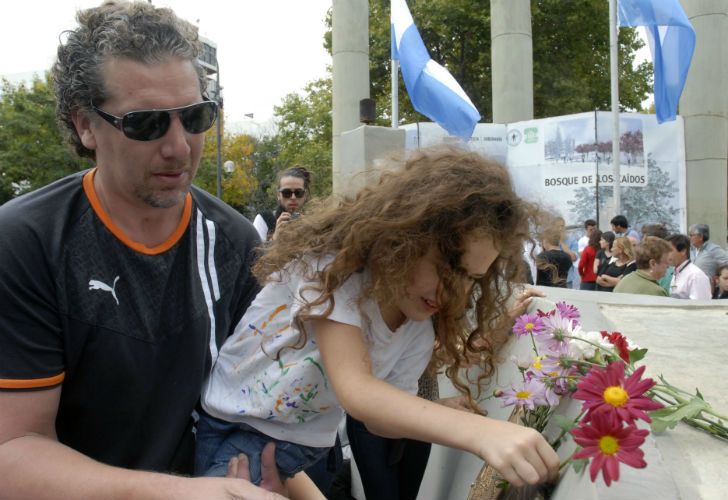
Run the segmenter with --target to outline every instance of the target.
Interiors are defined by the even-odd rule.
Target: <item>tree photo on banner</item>
[[[613,195],[614,176],[612,162],[612,118],[609,112],[592,112],[509,124],[507,164],[519,194],[552,208],[563,215],[568,225],[580,225],[585,219],[596,218],[598,201],[600,218],[605,216]],[[685,157],[683,123],[681,118],[658,125],[654,115],[620,113],[620,175],[622,198],[622,214],[639,226],[646,223],[662,223],[675,230],[685,227]]]

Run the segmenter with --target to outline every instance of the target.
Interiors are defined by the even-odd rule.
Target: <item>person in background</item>
[[[578,269],[581,280],[580,290],[596,290],[596,285],[595,260],[600,247],[600,243],[602,235],[601,231],[595,228],[591,233],[588,244],[582,252],[578,264]]]
[[[207,80],[197,58],[202,54],[196,27],[178,18],[170,9],[158,8],[147,2],[110,1],[77,13],[78,27],[63,33],[52,73],[59,121],[76,153],[93,161],[96,167],[67,177],[0,206],[0,374],[0,497],[16,499],[188,499],[273,498],[272,494],[244,480],[246,470],[234,456],[228,465],[232,478],[190,478],[194,453],[194,418],[202,386],[216,360],[218,351],[260,289],[250,270],[259,237],[250,222],[220,200],[192,185],[203,152],[204,133],[214,125],[219,107],[204,96]],[[282,492],[269,448],[264,469],[272,473],[268,486]]]
[[[576,268],[575,263],[578,258],[578,240],[572,235],[568,233],[567,234],[565,220],[561,217],[556,217],[555,221],[557,229],[560,233],[559,240],[559,249],[567,254],[573,264],[569,269],[566,281],[565,287],[568,288],[578,287],[579,276]]]
[[[578,240],[578,255],[580,256],[585,248],[588,246],[590,238],[593,233],[598,230],[596,221],[592,219],[587,219],[584,223],[585,234]]]
[[[536,256],[537,272],[537,276],[536,285],[543,286],[567,288],[567,278],[570,270],[573,266],[571,256],[566,251],[562,250],[563,244],[561,223],[557,220],[556,226],[545,230],[541,239],[541,244],[543,251]]]
[[[722,248],[713,242],[709,240],[710,234],[709,226],[705,224],[694,224],[689,227],[688,234],[691,242],[690,251],[690,259],[693,264],[701,269],[711,280],[716,274],[717,268],[722,265],[728,264],[728,253]]]
[[[603,273],[606,268],[611,262],[613,259],[612,252],[612,248],[615,237],[614,233],[610,231],[601,232],[601,236],[599,243],[600,248],[598,251],[594,261],[594,272],[597,276]]]
[[[611,219],[610,223],[613,231],[616,237],[627,237],[632,239],[632,243],[639,242],[640,240],[640,235],[637,231],[630,227],[627,218],[623,215],[617,215]]]
[[[715,278],[716,284],[713,296],[714,299],[728,299],[728,265],[722,265],[717,269]]]
[[[614,240],[612,248],[612,255],[616,258],[609,263],[602,273],[598,275],[596,280],[597,286],[597,291],[612,291],[622,278],[636,269],[634,257],[634,251],[630,240],[626,237],[619,237]]]
[[[691,263],[689,258],[690,242],[689,238],[683,234],[674,234],[667,237],[667,241],[672,245],[672,250],[670,256],[670,263],[674,268],[671,284],[670,296],[676,298],[698,300],[707,300],[711,299],[712,292],[710,280],[701,269]]]
[[[278,205],[275,211],[263,211],[256,215],[253,224],[260,235],[262,242],[274,237],[275,232],[281,227],[290,221],[300,216],[310,194],[311,173],[302,166],[295,166],[279,172],[277,179],[278,183],[277,196]]]
[[[632,293],[668,297],[667,292],[659,285],[658,280],[663,277],[669,265],[669,259],[672,248],[665,240],[651,236],[647,236],[642,239],[639,247],[636,251],[636,261],[637,270],[624,276],[614,288],[614,293]]]
[[[653,224],[645,224],[642,228],[642,238],[649,236],[653,236],[665,240],[669,234],[667,227],[663,224],[659,223]],[[658,279],[658,283],[666,292],[669,296],[670,290],[670,286],[674,269],[672,265],[669,265],[663,277]]]

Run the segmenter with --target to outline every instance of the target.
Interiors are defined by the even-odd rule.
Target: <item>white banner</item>
[[[597,202],[601,229],[609,229],[609,220],[616,214],[613,205],[614,172],[612,166],[612,116],[610,112],[590,112],[502,125],[496,124],[478,124],[467,146],[503,163],[508,167],[519,195],[550,208],[562,215],[569,226],[582,226],[584,219],[597,219]],[[620,117],[620,148],[621,212],[637,230],[647,223],[664,223],[674,230],[686,231],[685,154],[683,120],[679,115],[675,121],[658,124],[654,115],[622,113]],[[446,132],[434,123],[406,124],[408,150],[444,142],[462,142],[457,138],[449,137]]]

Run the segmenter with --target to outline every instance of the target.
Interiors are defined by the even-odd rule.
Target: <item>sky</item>
[[[223,92],[227,124],[252,133],[265,133],[270,126],[274,108],[288,93],[301,91],[307,82],[326,75],[326,67],[331,64],[331,58],[323,47],[324,19],[332,0],[153,0],[154,5],[170,7],[181,17],[197,25],[201,35],[217,44],[221,83]],[[41,75],[52,65],[61,32],[76,25],[76,10],[100,5],[101,0],[16,0],[3,3],[0,36],[0,74],[14,82],[29,78],[35,72]],[[254,113],[253,119],[244,115]]]

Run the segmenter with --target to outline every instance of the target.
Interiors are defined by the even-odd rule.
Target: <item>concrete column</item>
[[[491,30],[493,123],[503,124],[533,119],[533,56],[530,0],[491,0]]]
[[[680,101],[679,112],[684,118],[687,167],[687,224],[707,223],[711,230],[711,240],[725,248],[728,218],[728,48],[728,3],[724,0],[680,0],[696,32],[696,46],[686,84]]]
[[[332,19],[333,89],[332,127],[333,131],[333,163],[332,167],[333,193],[339,194],[346,179],[342,178],[341,167],[341,157],[347,153],[341,149],[340,137],[342,133],[359,127],[359,101],[370,96],[368,34],[368,0],[333,0]]]
[[[340,158],[339,169],[339,175],[342,180],[339,184],[339,191],[335,194],[343,196],[353,196],[361,189],[366,186],[376,184],[384,166],[381,160],[393,155],[404,154],[406,133],[404,129],[396,129],[385,127],[362,125],[357,128],[342,133],[340,139],[340,149],[346,153]]]

